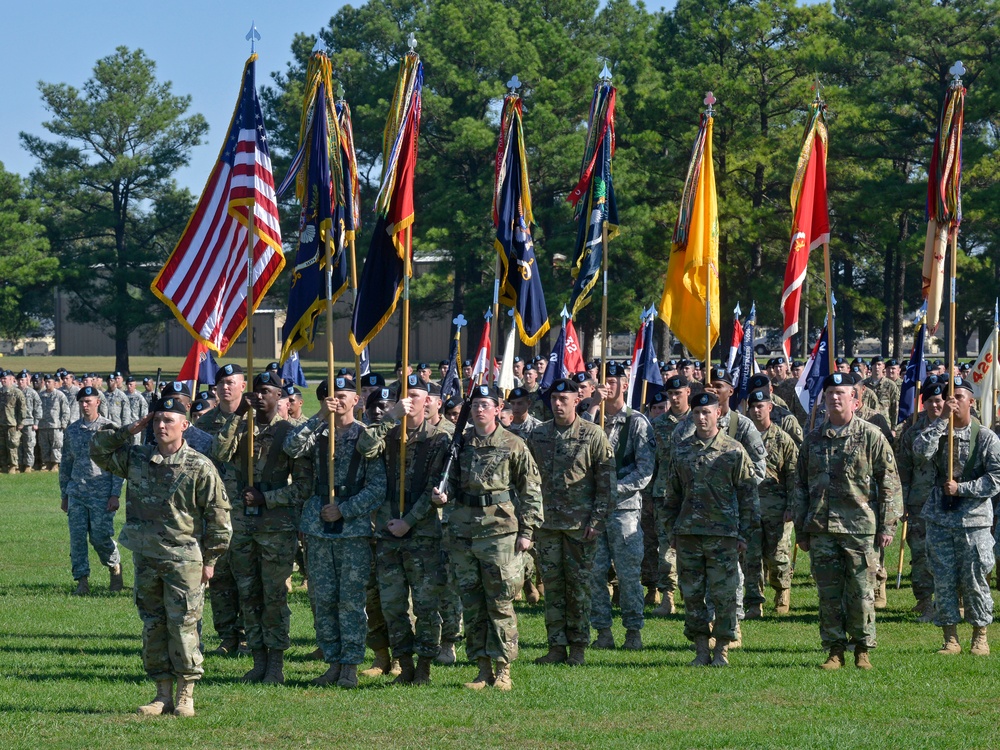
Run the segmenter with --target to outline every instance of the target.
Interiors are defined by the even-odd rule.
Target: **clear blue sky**
[[[48,118],[36,88],[39,81],[61,82],[79,86],[90,76],[95,61],[112,53],[118,45],[143,49],[157,64],[158,79],[172,82],[174,93],[192,95],[190,112],[205,115],[210,127],[206,142],[193,151],[190,166],[177,173],[178,183],[200,193],[217,154],[238,93],[239,77],[250,48],[244,37],[254,19],[263,38],[258,44],[258,85],[270,81],[270,72],[284,69],[289,56],[290,44],[295,32],[316,33],[342,6],[361,2],[301,0],[224,2],[220,0],[177,0],[167,3],[153,3],[143,0],[113,2],[109,0],[37,0],[4,4],[4,39],[0,47],[0,69],[6,71],[0,91],[4,110],[0,122],[0,160],[7,170],[26,176],[36,164],[20,145],[18,134],[22,131],[47,137],[42,124]],[[674,0],[646,0],[649,10],[674,6]]]

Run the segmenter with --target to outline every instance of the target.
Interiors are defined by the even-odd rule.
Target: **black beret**
[[[197,401],[193,406],[193,412],[200,413],[210,408],[208,403],[204,401]]]
[[[472,361],[467,359],[462,362],[462,366],[465,367],[471,367],[472,365]]]
[[[711,381],[722,381],[732,386],[732,378],[730,373],[725,367],[719,366],[711,367],[711,372],[710,377]]]
[[[161,395],[162,397],[173,396],[186,396],[187,398],[191,398],[191,393],[189,385],[183,381],[173,381],[165,384]]]
[[[447,360],[441,360],[439,363],[439,368],[442,367],[449,367],[451,363]],[[517,358],[515,358],[515,361],[517,361]]]
[[[92,386],[87,386],[80,388],[76,395],[76,400],[79,401],[86,397],[92,396],[95,397],[100,398],[100,395],[98,389]]]
[[[385,381],[383,375],[376,373],[370,373],[362,376],[361,383],[362,387],[375,387],[380,388],[385,386]]]
[[[537,369],[532,361],[524,364],[523,371],[525,372],[532,371],[536,371]]]
[[[665,390],[661,390],[652,394],[647,400],[647,405],[652,405],[664,403],[668,402],[668,396]]]
[[[851,375],[838,372],[829,374],[825,377],[822,383],[822,387],[824,390],[829,387],[842,386],[850,386],[854,384]]]
[[[614,360],[611,360],[606,363],[605,372],[605,377],[612,377],[619,378],[626,375],[625,365]]]
[[[169,412],[181,414],[186,416],[188,412],[187,408],[183,401],[176,397],[168,395],[166,398],[162,398],[154,403],[152,410],[154,413],[161,412]]]
[[[967,372],[971,370],[973,366],[969,363],[964,363],[960,365],[959,370],[962,372]]]
[[[349,376],[353,378],[354,375],[353,368],[343,367],[338,369],[337,376]]]
[[[570,379],[566,378],[562,378],[554,381],[551,386],[549,392],[562,393],[568,392],[575,393],[579,393],[579,387],[577,383]]]
[[[692,397],[691,404],[692,408],[709,406],[719,404],[719,397],[715,394],[707,391],[703,391]]]
[[[135,377],[130,375],[125,380],[126,383],[132,383],[136,382],[136,381]]]
[[[540,355],[535,355],[532,359],[532,363],[537,363],[541,361],[545,358]]]
[[[683,358],[677,363],[677,367],[680,368],[691,366],[693,367],[694,363],[688,359]]]
[[[862,365],[866,362],[865,361],[864,357],[855,357],[855,358],[851,360],[851,364],[854,365]]]
[[[968,392],[973,393],[975,392],[972,383],[968,379],[961,377],[954,377],[954,387],[956,390],[961,389],[967,390]]]
[[[443,405],[446,410],[450,410],[461,406],[462,402],[461,400],[454,396],[452,396],[445,400]]]
[[[689,382],[685,376],[681,375],[673,375],[664,382],[664,390],[676,390],[690,386]]]
[[[281,367],[278,361],[272,361],[265,367],[265,371],[271,371],[275,372],[280,371]]]
[[[770,385],[770,380],[766,374],[760,373],[756,373],[750,377],[748,384],[748,388],[752,390],[757,389],[768,388]]]
[[[897,366],[899,365],[899,361],[897,359],[893,358],[886,361],[886,365],[889,366]]]
[[[286,384],[281,386],[282,398],[287,398],[296,394],[296,390],[293,384]]]
[[[197,397],[198,400],[205,400],[209,399],[211,395],[209,391],[206,390],[198,392]]]
[[[143,384],[145,384],[151,381],[153,379],[147,376],[142,379]]]
[[[508,401],[520,398],[526,398],[530,399],[532,396],[531,392],[522,387],[518,387],[511,390],[508,395]]]
[[[936,396],[941,396],[946,395],[946,389],[944,384],[938,381],[936,377],[932,380],[930,379],[921,385],[921,397],[925,399]]]
[[[677,366],[677,362],[675,359],[671,359],[666,361],[666,366],[670,368],[676,368]]]
[[[390,388],[381,388],[371,392],[366,399],[366,409],[370,409],[376,404],[381,401],[395,401],[395,394]]]
[[[858,385],[863,384],[863,378],[860,372],[856,369],[852,368],[852,370],[849,374],[849,377],[853,385]]]
[[[515,363],[523,362],[523,359],[519,356],[515,356],[513,360],[514,364]]]
[[[56,378],[54,375],[50,374],[46,374],[42,377],[44,381],[55,380]]]
[[[793,368],[801,367],[805,364],[802,361],[798,360],[794,360],[790,363]]]
[[[429,382],[427,386],[428,393],[433,396],[441,397],[441,388],[439,384],[433,382]]]
[[[282,383],[280,377],[276,376],[272,371],[266,371],[259,374],[254,378],[253,385],[253,389],[256,390],[260,387],[272,387],[280,389],[282,388]]]
[[[834,360],[836,365],[847,364],[847,359],[843,357],[838,357]]]
[[[410,390],[419,390],[428,393],[430,392],[429,385],[422,382],[417,375],[412,374],[407,376],[407,385]]]
[[[786,360],[784,356],[779,356],[774,358],[774,363],[776,366],[779,365],[786,364]]]
[[[234,363],[231,364],[227,364],[223,366],[218,370],[217,377],[226,377],[238,374],[244,374],[241,365]]]
[[[420,370],[430,369],[430,364],[429,364],[425,362],[420,362],[417,369]]]
[[[570,378],[579,384],[581,384],[590,379],[590,377],[587,372],[579,372],[572,375]]]
[[[861,365],[859,364],[852,364],[850,369],[852,373],[856,373],[860,374],[861,370]]]
[[[625,367],[631,367],[633,363],[632,359],[630,358],[623,361],[625,362],[623,363]]]
[[[747,399],[748,405],[764,402],[771,402],[771,396],[769,391],[765,389],[757,389],[749,392]]]
[[[493,401],[498,404],[501,401],[499,392],[493,387],[486,385],[473,386],[470,392],[470,400],[479,399],[488,399]]]
[[[769,368],[774,366],[776,361],[775,358],[771,357],[773,358],[769,358],[765,366],[765,367]]]
[[[344,376],[340,376],[334,379],[334,391],[349,391],[354,392],[356,388],[355,382],[350,377]]]
[[[877,355],[873,357],[872,357],[870,361],[871,366],[872,365],[884,362],[883,358],[881,356]]]

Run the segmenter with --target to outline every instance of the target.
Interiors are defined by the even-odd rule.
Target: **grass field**
[[[515,691],[471,693],[460,686],[475,674],[474,666],[435,667],[430,688],[389,687],[383,679],[364,679],[358,691],[313,688],[307,683],[325,667],[304,657],[314,648],[307,596],[298,590],[292,597],[292,645],[286,664],[286,687],[244,686],[238,680],[250,661],[207,657],[205,678],[196,691],[197,716],[190,720],[136,718],[134,709],[153,695],[140,662],[140,623],[129,595],[109,596],[107,575],[91,553],[93,596],[81,600],[71,596],[66,519],[59,509],[57,479],[51,474],[0,476],[0,748],[75,747],[213,747],[222,748],[314,746],[396,748],[464,747],[893,748],[994,748],[1000,745],[1000,702],[997,658],[936,657],[939,630],[915,622],[908,590],[890,590],[890,608],[879,616],[879,647],[873,654],[874,671],[865,674],[851,667],[836,673],[822,673],[816,616],[817,605],[805,555],[799,556],[790,616],[744,623],[745,648],[733,653],[729,670],[689,669],[681,617],[647,620],[643,653],[588,651],[586,668],[536,667],[530,661],[544,652],[545,636],[542,606],[519,606],[522,657],[514,666]],[[205,643],[211,649],[218,643],[206,612]],[[132,581],[131,562],[125,557],[126,584]],[[959,630],[966,649],[970,633],[965,625]]]

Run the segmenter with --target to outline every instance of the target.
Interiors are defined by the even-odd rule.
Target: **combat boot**
[[[138,708],[137,713],[141,716],[155,716],[171,713],[174,709],[172,692],[173,688],[173,679],[156,680],[156,696],[151,702]]]
[[[195,714],[193,696],[193,690],[195,681],[188,680],[183,677],[178,677],[177,682],[176,697],[175,695],[173,715],[180,717],[193,717]]]
[[[254,683],[261,682],[264,678],[267,672],[268,660],[268,653],[266,649],[261,649],[252,651],[253,663],[253,667],[241,677],[241,682],[246,683]]]
[[[235,655],[238,657],[245,657],[251,655],[251,650],[246,639],[245,633],[237,635],[238,641],[238,647]]]
[[[77,580],[77,587],[73,593],[74,596],[86,596],[90,594],[89,581],[88,576],[83,576]]]
[[[973,632],[970,651],[972,655],[981,656],[987,656],[991,653],[987,638],[987,627],[983,626],[973,626]]]
[[[961,648],[957,633],[957,625],[947,625],[943,627],[944,642],[942,647],[936,653],[940,655],[955,655],[961,653]]]
[[[746,610],[745,619],[750,620],[761,619],[763,615],[761,606],[758,602],[750,605]]]
[[[239,638],[234,635],[224,637],[218,647],[211,653],[218,656],[223,656],[236,657],[239,646]]]
[[[308,660],[322,661],[324,658],[324,654],[321,648],[317,647],[314,651],[310,652],[310,654],[305,658]]]
[[[342,667],[339,663],[330,665],[328,669],[325,673],[311,681],[311,684],[315,686],[322,687],[328,686],[336,684],[340,677],[342,669]]]
[[[32,473],[34,469],[30,466],[26,466],[21,469],[22,473]]]
[[[493,685],[496,689],[504,692],[511,691],[513,686],[510,671],[510,664],[504,660],[498,659],[496,663],[496,673]]]
[[[123,578],[121,565],[119,563],[110,569],[110,582],[109,591],[112,593],[122,592],[123,588]]]
[[[535,586],[534,582],[529,579],[526,579],[523,588],[525,600],[528,604],[536,604],[540,601],[541,595],[539,588]]]
[[[837,645],[832,647],[826,660],[819,668],[830,671],[837,670],[845,665],[845,647]]]
[[[598,636],[591,645],[592,648],[599,649],[614,650],[616,646],[611,628],[600,628],[598,631]]]
[[[655,616],[669,616],[675,613],[674,591],[664,591],[662,594],[661,604],[650,613]]]
[[[918,601],[910,611],[915,614],[922,615],[926,613],[930,607],[931,603],[931,598],[923,598]]]
[[[936,613],[936,608],[933,599],[929,598],[926,601],[925,609],[917,621],[923,623],[932,623]]]
[[[775,589],[774,604],[776,614],[788,614],[790,610],[790,589]]]
[[[546,655],[535,659],[534,663],[538,665],[557,664],[567,663],[567,651],[566,646],[560,646],[550,645]]]
[[[729,642],[728,646],[729,650],[734,650],[738,649],[742,647],[742,635],[740,622],[741,621],[737,620],[735,631],[735,639]]]
[[[583,666],[585,663],[585,658],[586,644],[571,644],[569,647],[569,655],[566,663],[570,666]]]
[[[644,605],[653,606],[660,604],[660,593],[656,588],[648,585],[644,599]]]
[[[397,657],[400,667],[400,673],[394,680],[392,684],[410,684],[414,681],[415,673],[415,669],[412,654],[402,654]]]
[[[269,649],[267,652],[267,663],[266,672],[262,682],[265,684],[283,684],[285,679],[283,671],[284,651],[276,649]]]
[[[860,644],[856,644],[854,651],[854,658],[856,668],[864,670],[871,670],[873,667],[870,660],[867,646]]]
[[[622,647],[625,650],[629,650],[638,651],[643,649],[643,644],[640,630],[635,630],[631,629],[626,631],[626,637]]]
[[[725,667],[729,666],[728,656],[729,642],[726,638],[717,638],[714,651],[714,657],[709,666],[716,667]]]
[[[687,664],[691,667],[701,667],[708,666],[711,662],[711,654],[709,646],[709,640],[708,636],[698,635],[695,639],[694,644],[696,652],[696,656],[692,661]]]
[[[340,676],[337,682],[337,686],[346,689],[353,689],[358,687],[358,682],[357,665],[342,665]]]
[[[376,649],[372,666],[362,671],[360,675],[368,677],[376,677],[385,675],[389,673],[391,661],[389,650],[388,648]]]
[[[430,670],[431,671],[432,657],[419,656],[417,662],[412,684],[417,685],[429,685],[431,682]]]
[[[887,607],[886,580],[879,580],[875,589],[874,595],[875,595],[874,604],[875,610],[881,610]]]
[[[477,657],[477,661],[479,672],[472,682],[463,683],[463,687],[473,690],[481,690],[494,684],[495,679],[492,667],[492,662],[490,656]]]
[[[442,644],[439,654],[434,658],[434,662],[443,665],[454,665],[457,659],[455,647],[454,643],[446,642]]]

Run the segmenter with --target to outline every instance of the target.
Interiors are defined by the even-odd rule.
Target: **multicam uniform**
[[[672,435],[677,426],[690,414],[690,410],[679,417],[669,410],[652,421],[653,436],[655,443],[655,465],[651,489],[654,507],[654,517],[658,538],[658,563],[657,588],[666,594],[672,594],[677,589],[677,574],[676,551],[672,545],[673,531],[666,523],[664,503]]]
[[[875,395],[879,405],[878,410],[887,421],[889,425],[895,425],[898,420],[898,414],[900,390],[898,385],[894,381],[887,377],[876,380],[873,375],[863,381],[867,391],[871,391]]]

